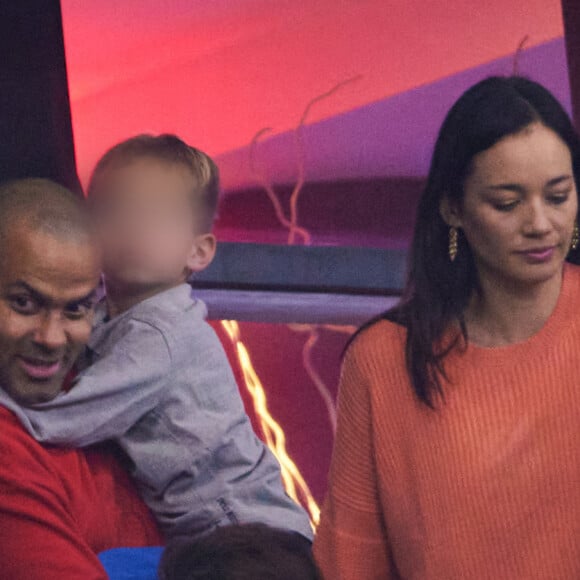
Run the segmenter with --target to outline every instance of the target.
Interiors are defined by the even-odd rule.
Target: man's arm
[[[27,408],[17,406],[14,402],[0,401],[15,413],[29,433],[40,442],[81,447],[122,435],[146,413],[157,405],[166,386],[171,364],[170,353],[162,333],[156,328],[144,322],[131,320],[127,331],[108,353],[80,374],[69,393],[63,393],[51,401]]]

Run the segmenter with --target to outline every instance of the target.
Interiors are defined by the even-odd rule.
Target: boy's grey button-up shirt
[[[276,527],[293,530],[311,539],[312,533],[306,512],[284,493],[278,461],[254,432],[243,405],[233,373],[219,339],[206,321],[206,306],[193,298],[189,285],[183,284],[146,300],[108,322],[101,308],[89,344],[92,362],[79,376],[73,389],[49,402],[26,409],[9,404],[37,440],[49,443],[81,447],[108,439],[116,439],[132,462],[131,470],[144,499],[156,516],[161,528],[168,537],[199,534],[228,523],[260,522]]]

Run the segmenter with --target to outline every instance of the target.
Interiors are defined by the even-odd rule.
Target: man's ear
[[[459,211],[458,212],[457,204],[453,203],[449,200],[448,196],[443,196],[439,204],[439,211],[441,216],[443,220],[448,226],[456,228],[460,228],[462,223]]]
[[[215,236],[210,233],[205,233],[197,236],[192,246],[190,254],[187,261],[187,267],[192,273],[201,271],[208,267],[214,258],[216,252],[217,244]]]

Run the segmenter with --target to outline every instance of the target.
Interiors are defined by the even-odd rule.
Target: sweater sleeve
[[[13,580],[60,580],[64,579],[107,580],[107,576],[98,559],[84,538],[80,526],[67,508],[67,491],[35,445],[23,432],[6,421],[2,421],[2,431],[0,438],[0,566],[2,578]],[[1,419],[6,417],[5,411],[0,409]]]
[[[379,501],[373,442],[373,430],[368,373],[360,367],[356,354],[357,342],[347,352],[342,371],[339,394],[339,409],[336,439],[331,463],[328,494],[322,510],[321,521],[314,544],[315,556],[325,578],[336,580],[384,580],[399,578],[391,561],[389,547]]]
[[[143,416],[157,405],[167,384],[171,363],[170,352],[163,335],[158,329],[144,322],[132,320],[129,328],[110,351],[79,375],[69,392],[63,393],[51,401],[27,408],[22,407],[3,399],[2,403],[15,413],[29,433],[39,442],[78,447],[82,447],[121,436]]]

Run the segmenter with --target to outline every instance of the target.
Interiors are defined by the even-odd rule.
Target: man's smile
[[[18,356],[17,360],[20,367],[29,378],[36,380],[49,380],[55,377],[60,371],[63,365],[63,361],[62,358],[50,360],[47,359]]]

